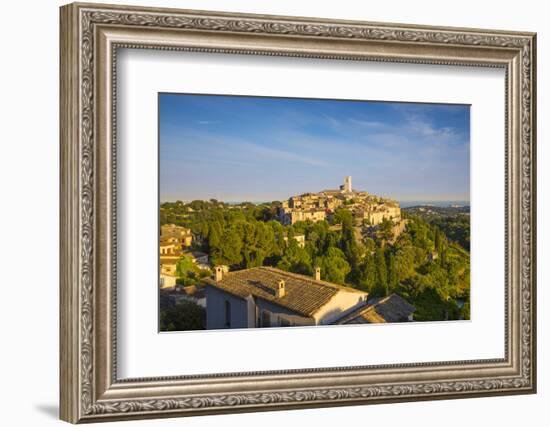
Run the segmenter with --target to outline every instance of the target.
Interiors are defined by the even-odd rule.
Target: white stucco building
[[[171,289],[175,288],[176,284],[176,275],[173,273],[164,271],[161,271],[159,285],[161,289]]]
[[[269,267],[258,267],[234,272],[224,273],[222,267],[218,265],[215,269],[215,277],[205,279],[207,302],[207,329],[242,328],[291,326],[325,325],[332,324],[338,319],[354,310],[366,305],[368,294],[350,287],[343,286],[320,280],[320,271],[317,269],[313,277],[296,274]]]

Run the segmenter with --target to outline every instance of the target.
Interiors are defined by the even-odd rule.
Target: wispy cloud
[[[349,121],[350,124],[357,126],[361,128],[373,129],[377,129],[386,128],[387,124],[378,121],[374,121],[358,119],[351,118]]]
[[[196,122],[198,123],[196,124],[202,125],[206,125],[219,124],[220,122],[221,121],[211,120],[200,120]]]
[[[246,143],[242,146],[252,151],[256,155],[261,156],[267,159],[276,160],[281,160],[310,165],[317,166],[326,166],[327,164],[325,161],[311,157],[303,153],[296,153],[279,149],[270,148],[258,145]]]
[[[194,130],[181,128],[177,139],[161,147],[161,154],[169,158],[180,157],[186,160],[191,158],[189,152],[198,153],[203,160],[212,159],[219,162],[223,159],[230,160],[235,164],[247,165],[277,161],[317,166],[326,166],[327,162],[305,152],[300,144],[293,144],[294,151],[288,147],[284,149],[280,143],[279,148],[263,145],[250,139],[232,137],[224,134],[204,131],[198,132]],[[269,138],[278,138],[273,133]]]
[[[406,113],[405,115],[406,125],[403,130],[425,137],[430,138],[433,140],[437,140],[447,142],[459,141],[461,137],[460,133],[452,127],[444,126],[443,127],[434,125],[432,121],[427,120],[425,116],[420,114]]]
[[[161,102],[161,193],[181,194],[181,198],[198,197],[233,198],[240,193],[249,200],[275,200],[296,193],[336,187],[345,175],[352,175],[358,187],[374,193],[388,196],[421,195],[426,198],[469,193],[469,113],[467,107],[412,104],[280,99],[276,98],[230,97],[174,96],[165,107]]]

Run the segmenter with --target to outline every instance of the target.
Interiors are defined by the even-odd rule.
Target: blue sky
[[[216,198],[225,201],[260,201],[283,200],[292,195],[338,187],[347,174],[353,177],[353,188],[404,201],[418,200],[429,201],[469,201],[470,151],[470,107],[463,105],[430,104],[226,96],[174,94],[159,94],[160,172],[160,201],[188,200]]]

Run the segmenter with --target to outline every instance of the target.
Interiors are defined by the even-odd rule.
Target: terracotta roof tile
[[[410,304],[397,294],[392,294],[386,297],[377,299],[371,302],[366,306],[352,312],[340,319],[336,324],[353,324],[376,323],[390,323],[403,322],[415,311],[415,307]]]
[[[242,298],[246,298],[251,295],[271,302],[303,315],[309,317],[322,307],[341,290],[366,294],[349,287],[342,286],[323,281],[317,281],[312,277],[292,273],[269,267],[258,267],[249,269],[225,273],[221,281],[217,282],[211,278],[204,279],[205,283],[212,286]],[[276,290],[280,280],[285,280],[285,295],[280,298],[276,298]]]

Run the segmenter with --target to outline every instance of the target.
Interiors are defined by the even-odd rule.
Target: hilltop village
[[[469,318],[469,246],[447,239],[446,230],[457,235],[457,224],[462,236],[469,232],[469,212],[430,223],[415,214],[403,213],[397,201],[353,189],[350,175],[339,188],[292,196],[281,202],[227,204],[216,200],[166,203],[161,204],[160,248],[161,330],[209,329],[394,322],[418,320],[439,320]]]
[[[407,220],[402,220],[400,207],[397,201],[368,193],[364,191],[357,191],[352,189],[352,176],[347,176],[339,189],[329,189],[316,193],[307,193],[291,197],[287,200],[283,201],[278,209],[278,219],[285,225],[292,225],[298,222],[307,221],[315,222],[319,221],[330,220],[338,209],[344,209],[352,214],[355,235],[359,241],[375,236],[381,225],[385,228],[390,228],[392,239],[396,239],[403,230]]]
[[[401,211],[398,203],[393,200],[370,194],[364,191],[356,191],[352,189],[352,177],[348,176],[338,190],[326,190],[316,193],[307,193],[291,197],[286,201],[284,201],[279,209],[279,218],[283,224],[293,224],[299,221],[310,221],[314,222],[326,219],[338,209],[344,207],[352,213],[356,223],[372,225],[376,226],[382,223],[384,219],[399,222],[401,218]]]

